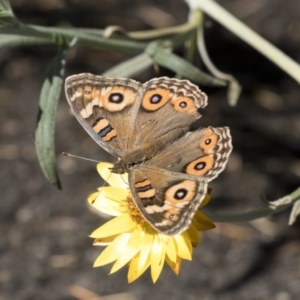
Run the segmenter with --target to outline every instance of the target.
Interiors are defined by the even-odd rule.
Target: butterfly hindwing
[[[217,128],[211,127],[199,129],[193,132],[189,132],[185,135],[161,151],[147,163],[153,165],[175,172],[181,172],[191,175],[204,177],[209,181],[215,178],[225,167],[229,158],[229,156],[232,150],[231,135],[228,127],[221,127]]]
[[[130,171],[129,176],[129,183],[132,195],[141,213],[148,222],[158,231],[167,235],[175,235],[180,233],[189,227],[193,216],[195,212],[204,198],[207,190],[207,182],[205,178],[198,177],[180,173],[167,171],[159,168],[141,166]]]

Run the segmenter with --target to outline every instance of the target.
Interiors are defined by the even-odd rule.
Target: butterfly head
[[[110,169],[112,173],[120,174],[124,174],[124,173],[128,172],[129,168],[128,164],[123,160],[122,159],[120,160],[114,164],[115,165],[111,168]]]

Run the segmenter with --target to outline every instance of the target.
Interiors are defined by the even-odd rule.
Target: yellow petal
[[[208,205],[206,204],[210,201],[211,197],[211,194],[210,196],[211,188],[210,191],[208,191],[201,203],[198,209],[200,209],[206,205]]]
[[[104,250],[96,260],[94,263],[94,267],[97,267],[105,265],[110,263],[118,259],[122,253],[123,250],[126,246],[130,238],[131,234],[129,233],[125,233],[120,235],[107,247]]]
[[[126,190],[112,187],[108,186],[110,187],[106,187],[100,188],[98,193],[93,194],[89,196],[88,201],[95,209],[113,216],[118,216],[122,213],[126,212],[127,208],[124,201],[129,195],[129,190]],[[97,196],[96,197],[93,195],[97,194]]]
[[[199,211],[197,211],[194,216],[193,220],[196,222],[194,223],[198,231],[202,231],[209,230],[215,228],[215,226],[213,222],[203,213]]]
[[[122,253],[116,262],[113,266],[110,273],[111,274],[117,271],[125,265],[139,252],[143,238],[144,232],[141,230],[135,230],[131,235],[131,236],[126,246],[122,249]]]
[[[164,263],[165,257],[165,253],[164,244],[159,234],[155,235],[150,255],[151,263],[151,276],[154,284],[157,280],[162,270]]]
[[[99,239],[95,239],[93,243],[94,246],[103,246],[108,245],[114,241],[114,239],[119,235],[113,235],[115,236],[111,236]]]
[[[89,195],[87,201],[88,199],[89,204],[90,203],[94,202],[97,197],[99,193],[97,192],[94,193]]]
[[[135,227],[136,223],[132,221],[132,220],[128,214],[123,214],[119,216],[118,216],[107,222],[103,225],[94,231],[90,236],[90,237],[95,238],[102,238],[111,236],[119,234],[124,232],[128,232],[132,231]]]
[[[127,189],[128,187],[128,174],[116,174],[111,172],[110,168],[111,168],[114,166],[110,163],[99,163],[98,165],[97,163],[97,168],[98,172],[103,179],[110,185],[114,187],[119,188]]]
[[[192,221],[192,223],[188,229],[187,228],[186,232],[188,236],[188,239],[191,240],[192,243],[199,243],[201,239],[200,240],[200,235],[198,230],[195,224],[197,223],[194,221]]]
[[[118,188],[110,186],[107,186],[100,189],[99,188],[99,192],[103,192],[104,196],[105,197],[109,200],[116,202],[122,203],[129,195],[130,197],[130,193],[129,189],[126,189]]]
[[[166,253],[168,257],[172,262],[176,262],[177,256],[177,251],[174,239],[172,238],[174,237],[167,237],[165,240],[165,245]]]
[[[104,170],[111,170],[109,169],[113,168],[113,164],[108,162],[101,162],[97,164],[97,169],[99,173]]]
[[[179,257],[178,256],[175,262],[173,262],[167,257],[166,256],[166,261],[171,268],[175,273],[177,275],[178,275],[180,270],[182,259]]]
[[[191,260],[192,258],[192,248],[191,241],[183,237],[182,233],[181,235],[178,235],[174,236],[174,240],[176,244],[177,251],[177,255],[182,258],[187,260]]]
[[[141,269],[139,266],[138,267],[140,256],[139,258],[139,254],[138,254],[130,261],[128,275],[128,282],[130,283],[132,282],[142,275],[145,271],[150,265],[150,256],[148,256],[146,261],[142,267]]]
[[[149,257],[150,251],[151,250],[154,239],[154,234],[146,232],[145,231],[145,235],[143,237],[142,246],[140,250],[138,265],[138,268],[141,269],[143,268],[147,261]]]

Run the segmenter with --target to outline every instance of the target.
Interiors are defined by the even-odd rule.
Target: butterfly
[[[206,195],[208,182],[215,178],[225,167],[232,149],[231,137],[229,127],[215,127],[200,128],[194,131],[190,131],[190,125],[200,117],[199,109],[204,108],[207,104],[207,95],[189,81],[165,77],[155,78],[143,84],[132,79],[116,78],[108,78],[87,73],[67,77],[65,84],[65,90],[67,99],[77,119],[88,133],[100,146],[113,155],[120,158],[111,169],[112,173],[123,174],[129,172],[129,187],[134,200],[141,214],[154,229],[169,236],[179,234],[188,228],[196,211]]]

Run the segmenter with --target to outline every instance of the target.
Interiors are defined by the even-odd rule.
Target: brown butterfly
[[[207,183],[216,177],[225,167],[232,149],[231,138],[229,128],[225,127],[215,128],[211,127],[199,129],[193,132],[189,131],[189,126],[202,115],[197,111],[207,105],[207,96],[198,87],[187,80],[181,80],[164,77],[153,79],[143,84],[132,79],[114,78],[108,78],[85,73],[66,78],[65,90],[68,101],[76,117],[84,128],[98,144],[110,153],[120,158],[113,166],[112,172],[120,174],[129,172],[129,186],[135,202],[141,213],[153,228],[166,235],[176,235],[188,228],[195,212],[198,208],[207,191]]]

